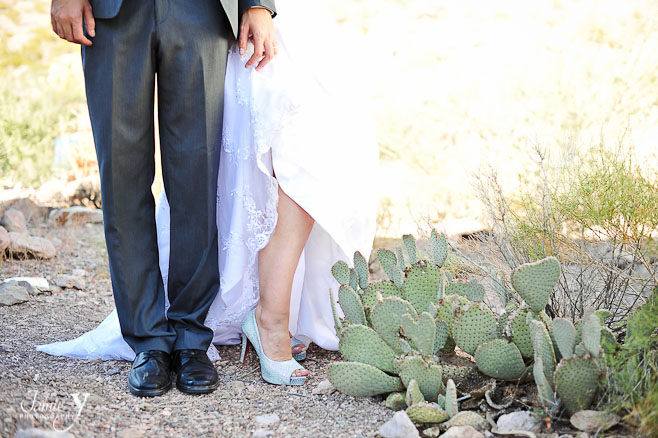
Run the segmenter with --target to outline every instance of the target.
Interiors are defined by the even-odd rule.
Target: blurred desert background
[[[495,170],[505,192],[514,194],[523,178],[533,177],[538,146],[547,152],[622,142],[646,168],[654,167],[658,123],[658,3],[654,0],[495,1],[337,0],[327,2],[344,35],[357,39],[364,65],[348,67],[366,69],[374,87],[382,176],[366,192],[381,195],[378,236],[400,237],[401,233],[413,233],[429,222],[452,235],[484,227],[485,214],[474,189],[474,177]],[[79,48],[58,39],[51,31],[48,0],[0,0],[0,184],[3,200],[28,195],[44,202],[69,199],[82,182],[93,188],[97,171],[84,94]]]

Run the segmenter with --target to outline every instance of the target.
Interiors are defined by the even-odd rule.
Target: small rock
[[[571,435],[567,434],[562,434],[564,435],[559,435],[559,437],[557,438],[575,438]]]
[[[107,371],[106,370],[106,375],[110,376],[118,374],[121,372],[119,369],[111,369]]]
[[[117,435],[117,438],[140,438],[144,436],[145,435],[145,431],[139,428],[132,427],[128,427],[119,431]]]
[[[444,433],[440,438],[484,438],[484,435],[471,426],[453,426]]]
[[[276,414],[266,414],[255,417],[255,422],[260,426],[270,426],[278,423],[280,420],[279,416]]]
[[[24,216],[22,212],[16,209],[10,208],[4,214],[0,223],[7,231],[12,232],[27,233],[27,224]]]
[[[14,436],[16,438],[73,438],[73,435],[67,432],[58,431],[52,430],[45,430],[34,428],[27,429],[18,430]]]
[[[10,239],[8,231],[2,226],[0,226],[0,257],[4,252],[9,246],[10,244]]]
[[[502,432],[506,432],[518,430],[538,432],[541,427],[540,420],[536,414],[528,411],[517,411],[509,414],[501,415],[497,421],[497,429]]]
[[[584,432],[579,432],[576,436],[576,438],[590,438],[590,435],[588,433]]]
[[[569,420],[573,426],[578,429],[585,432],[599,433],[607,430],[619,423],[620,418],[617,414],[590,410],[585,410],[574,413]]]
[[[37,258],[48,259],[55,257],[56,253],[56,250],[53,244],[48,239],[32,236],[26,233],[9,232],[10,240],[11,241],[9,249],[11,253],[17,256],[33,256]]]
[[[378,431],[378,434],[384,438],[419,438],[420,436],[416,427],[409,418],[405,411],[399,411],[394,414],[392,418],[381,426]]]
[[[241,381],[231,381],[226,384],[226,388],[231,391],[238,393],[245,389],[245,383]]]
[[[78,277],[83,277],[87,276],[87,271],[86,271],[83,269],[73,269],[72,271],[72,275]]]
[[[331,383],[328,379],[326,379],[322,381],[312,390],[312,394],[317,395],[324,395],[332,393],[335,389]]]
[[[274,432],[269,430],[263,429],[257,429],[253,432],[252,437],[255,438],[265,438],[269,437],[274,436]]]
[[[0,306],[9,306],[26,302],[29,300],[29,294],[27,289],[16,282],[8,282],[0,284]]]
[[[103,214],[101,210],[77,206],[63,209],[53,210],[50,215],[49,221],[56,226],[61,226],[78,225],[90,223],[103,223]]]
[[[28,289],[28,292],[36,294],[43,292],[50,291],[51,288],[48,282],[45,278],[33,277],[13,277],[5,280],[4,283],[14,281],[20,284],[26,283],[34,290],[33,292]]]
[[[70,275],[59,274],[55,279],[55,283],[58,287],[72,289],[84,290],[86,286],[86,283],[84,279]]]
[[[429,438],[436,438],[440,436],[441,430],[439,426],[434,426],[423,430],[423,435]]]

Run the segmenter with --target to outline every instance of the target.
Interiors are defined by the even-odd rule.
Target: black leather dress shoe
[[[171,357],[169,353],[158,350],[150,350],[137,354],[129,374],[128,381],[128,385],[131,393],[137,396],[151,397],[162,395],[171,388]]]
[[[204,350],[190,349],[184,349],[182,350],[175,350],[173,354],[173,369],[177,373],[176,386],[180,391],[191,394],[205,394],[213,391],[219,386],[219,380],[217,371]]]

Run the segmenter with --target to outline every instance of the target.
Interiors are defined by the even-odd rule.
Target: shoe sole
[[[129,389],[132,394],[139,397],[154,397],[162,395],[171,389],[171,381],[166,387],[158,389],[140,389],[133,386],[129,383],[128,384]]]
[[[184,393],[191,394],[205,394],[210,393],[217,389],[219,385],[219,381],[212,385],[184,385],[177,382],[176,385],[177,389]]]

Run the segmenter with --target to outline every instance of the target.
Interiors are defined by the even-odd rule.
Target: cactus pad
[[[496,338],[498,334],[498,330],[496,318],[492,311],[482,303],[477,303],[473,302],[460,312],[455,321],[453,328],[453,337],[457,345],[464,351],[472,356],[479,345],[490,341]]]
[[[446,364],[440,364],[443,373],[443,377],[444,381],[448,379],[455,379],[460,380],[466,377],[470,373],[473,368],[466,366],[458,366]]]
[[[407,252],[409,260],[411,264],[417,263],[420,259],[418,255],[415,238],[411,234],[403,235],[403,242]]]
[[[472,301],[483,301],[485,293],[485,288],[475,280],[471,280],[468,284],[468,288],[466,294],[467,298]]]
[[[458,406],[456,386],[452,379],[448,379],[446,384],[445,405],[445,410],[451,418],[455,416],[458,412]]]
[[[563,358],[570,359],[574,354],[576,335],[576,331],[574,325],[570,320],[562,318],[555,318],[553,322],[553,333],[558,348]]]
[[[405,397],[405,401],[408,406],[412,406],[420,403],[425,402],[425,400],[418,383],[414,378],[409,383],[407,387],[407,391]]]
[[[384,249],[379,249],[377,252],[377,256],[380,263],[383,269],[386,273],[391,281],[393,281],[397,287],[402,287],[403,283],[402,272],[397,264],[397,259],[395,255],[392,251]]]
[[[441,267],[443,266],[446,260],[448,253],[448,247],[447,240],[445,235],[438,236],[437,230],[432,230],[429,240],[429,244],[431,253],[432,262]]]
[[[553,383],[553,373],[555,369],[555,356],[552,342],[544,324],[535,320],[531,320],[529,326],[531,337],[533,341],[534,353],[535,360],[541,356],[545,376],[548,382],[552,385]]]
[[[374,329],[385,342],[397,353],[403,353],[400,347],[399,340],[399,331],[401,327],[400,319],[406,314],[412,315],[412,317],[417,318],[417,314],[413,306],[406,301],[398,297],[391,296],[384,299],[373,307],[370,314],[370,318]]]
[[[337,336],[340,336],[342,329],[342,323],[339,317],[336,306],[336,300],[332,290],[330,287],[329,294],[330,302],[332,313],[332,314],[334,321],[334,326]]]
[[[440,423],[446,421],[450,416],[436,403],[421,403],[416,405],[408,407],[406,410],[407,415],[413,422],[420,423]]]
[[[601,349],[601,326],[599,318],[595,313],[590,313],[587,318],[588,319],[582,321],[582,332],[581,336],[583,345],[588,353],[589,353],[594,357],[598,357]]]
[[[536,358],[536,360],[533,366],[533,373],[537,387],[539,400],[544,407],[551,408],[556,405],[555,395],[552,387],[546,378],[541,356]]]
[[[555,372],[555,390],[569,413],[571,414],[589,407],[593,400],[598,387],[599,375],[600,371],[597,365],[593,360],[575,357],[568,360],[562,360]]]
[[[435,338],[434,348],[433,353],[435,354],[445,346],[448,339],[449,330],[447,324],[443,321],[437,321],[435,331],[436,331]]]
[[[377,368],[370,365],[357,362],[333,362],[328,367],[328,379],[337,390],[345,394],[353,396],[370,396],[398,391],[402,391],[404,388],[399,378],[390,376]]]
[[[505,335],[511,339],[513,343],[517,346],[522,356],[527,359],[533,357],[534,350],[527,321],[528,313],[533,314],[530,310],[525,307],[520,307],[509,315],[505,324],[504,331]]]
[[[349,284],[350,276],[350,267],[344,260],[340,260],[334,264],[331,269],[332,274],[337,281],[340,285]]]
[[[448,283],[445,288],[445,292],[447,295],[452,294],[461,296],[466,298],[468,293],[469,283],[462,280],[455,280]]]
[[[393,392],[387,396],[385,403],[386,407],[394,411],[398,411],[406,409],[407,405],[405,399],[406,394],[401,392]]]
[[[515,344],[503,339],[494,339],[492,341],[479,345],[475,353],[475,360],[479,370],[486,375],[497,379],[506,380],[518,380],[524,373],[526,368],[521,354]]]
[[[434,320],[428,312],[422,312],[419,319],[417,320],[408,314],[403,315],[400,320],[401,326],[405,336],[409,339],[420,353],[424,355],[432,355],[434,352],[436,332],[436,324]]]
[[[463,411],[458,413],[442,426],[447,429],[454,426],[470,426],[478,430],[483,430],[487,423],[486,419],[479,414],[473,411]]]
[[[353,259],[354,263],[354,268],[356,272],[358,277],[359,286],[362,290],[368,288],[369,272],[369,268],[368,263],[364,256],[359,251],[355,251]]]
[[[554,257],[549,257],[533,263],[524,264],[516,268],[512,273],[511,279],[513,287],[529,306],[536,312],[540,312],[546,307],[552,291],[559,279],[561,270],[559,261]]]
[[[374,330],[363,325],[351,325],[343,330],[339,343],[339,349],[345,359],[351,362],[359,362],[369,364],[383,371],[394,373],[393,361],[396,355],[394,351],[382,340]]]
[[[349,284],[355,291],[359,290],[358,277],[356,270],[352,268],[351,270],[350,268],[350,277]]]
[[[360,298],[356,291],[350,285],[342,285],[339,289],[339,303],[347,321],[353,324],[367,325],[364,309]]]
[[[430,302],[436,302],[438,298],[438,293],[441,281],[441,270],[435,265],[429,264],[425,261],[421,261],[407,270],[406,277],[402,287],[403,297],[412,304],[418,312],[426,311]]]
[[[430,361],[429,363],[419,356],[407,356],[402,363],[400,373],[400,377],[404,385],[408,387],[410,380],[416,380],[426,400],[435,400],[438,394],[443,392],[445,388],[442,379],[442,368]]]

